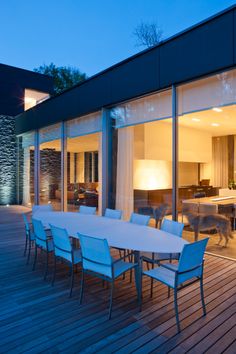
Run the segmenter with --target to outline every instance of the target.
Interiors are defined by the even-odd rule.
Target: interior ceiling
[[[194,113],[186,114],[179,117],[179,122],[180,126],[186,126],[192,128],[209,132],[214,136],[232,135],[236,135],[236,105],[227,106],[221,107],[219,108],[222,109],[222,112],[217,112],[212,109],[201,111]],[[217,126],[213,126],[210,124],[220,124]],[[199,120],[199,121],[192,120],[194,119]]]
[[[93,133],[95,134],[91,134],[83,136],[73,138],[69,138],[67,141],[67,151],[76,153],[80,152],[97,151],[99,146],[99,133]],[[57,151],[61,151],[60,140],[58,139],[59,140],[49,141],[51,142],[46,142],[40,145],[40,150],[45,149],[54,149]]]
[[[30,98],[31,100],[31,98],[37,101],[41,100],[49,96],[49,94],[44,92],[32,90],[30,89],[25,89],[25,97]]]

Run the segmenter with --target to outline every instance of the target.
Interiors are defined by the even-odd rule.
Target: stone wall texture
[[[16,147],[15,124],[15,118],[11,116],[0,115],[0,205],[12,204],[16,204]]]

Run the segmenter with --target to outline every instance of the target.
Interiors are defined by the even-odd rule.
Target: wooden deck
[[[202,317],[199,292],[197,283],[179,292],[180,317],[183,330],[177,335],[173,306],[173,296],[167,299],[167,289],[163,286],[156,283],[153,300],[149,295],[149,281],[145,280],[143,288],[143,311],[139,313],[137,307],[135,287],[127,281],[117,281],[112,319],[107,321],[108,305],[108,290],[102,287],[101,283],[92,278],[87,278],[84,305],[79,307],[78,302],[80,271],[76,275],[76,284],[72,298],[68,298],[69,285],[68,280],[68,268],[61,263],[54,288],[50,284],[50,274],[47,281],[42,280],[43,265],[39,263],[36,271],[32,271],[32,263],[27,266],[23,255],[24,237],[23,224],[21,218],[22,207],[0,207],[0,315],[1,319],[0,332],[0,353],[76,353],[80,352],[93,353],[110,353],[114,352],[125,353],[133,352],[138,353],[214,353],[236,353],[236,262],[212,256],[206,256],[205,276],[205,296],[208,312],[206,317]]]

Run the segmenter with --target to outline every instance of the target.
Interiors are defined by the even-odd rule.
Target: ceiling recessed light
[[[217,112],[222,112],[223,110],[221,108],[215,107],[211,109],[214,111]]]
[[[192,121],[199,122],[200,122],[200,119],[196,118],[192,118]]]
[[[216,123],[212,123],[211,126],[217,127],[221,124]]]

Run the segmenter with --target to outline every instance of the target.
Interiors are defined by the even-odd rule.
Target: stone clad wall
[[[16,147],[15,124],[15,118],[11,116],[0,115],[0,205],[12,204],[16,204]]]

